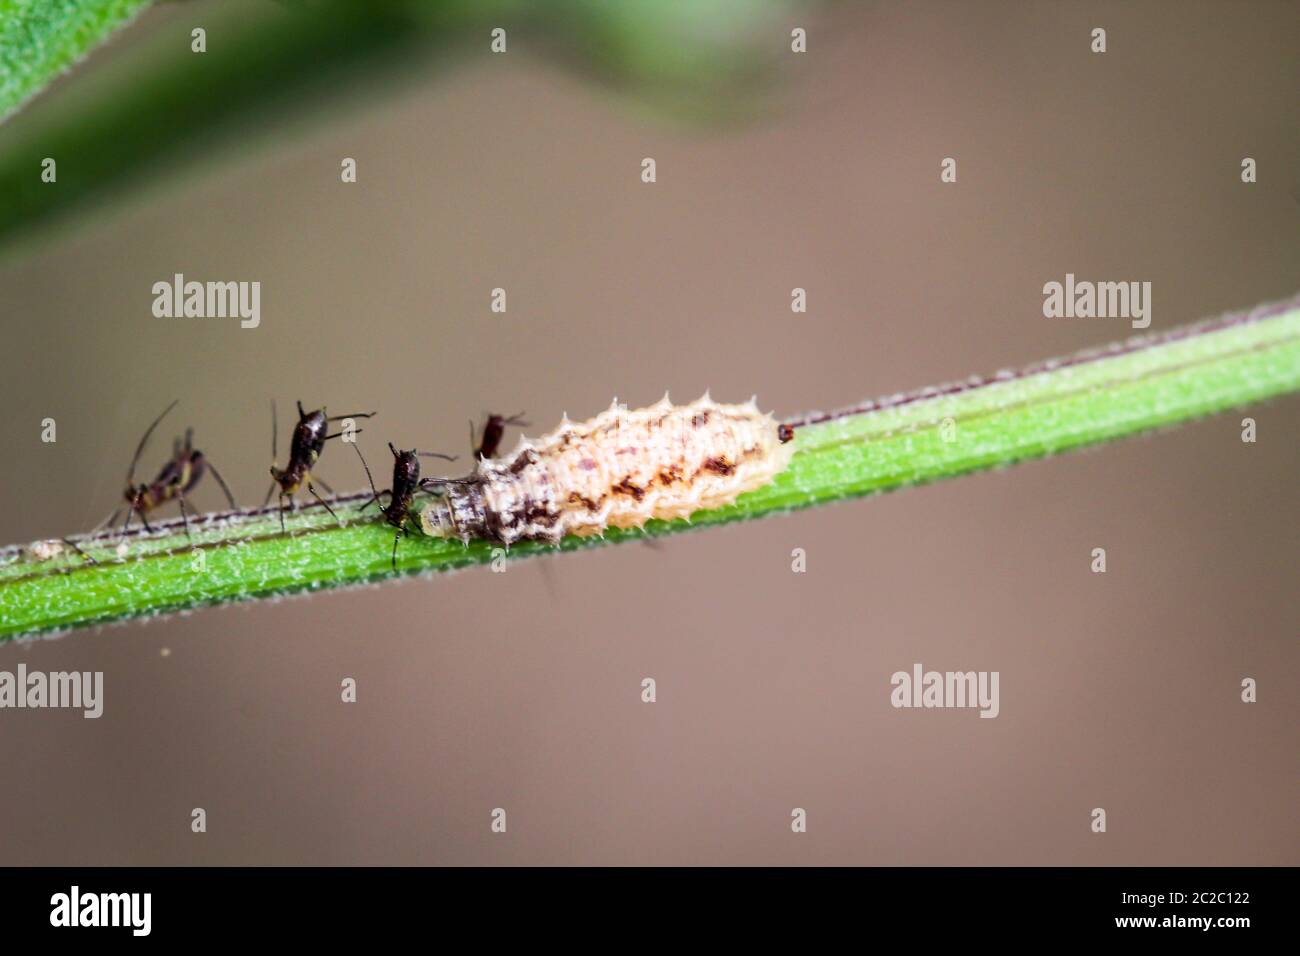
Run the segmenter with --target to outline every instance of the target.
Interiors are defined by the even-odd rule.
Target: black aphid
[[[363,511],[372,504],[380,504],[380,510],[386,522],[397,529],[394,539],[392,557],[392,567],[396,571],[396,554],[399,540],[408,533],[406,527],[407,519],[414,517],[411,507],[416,490],[428,490],[447,484],[447,479],[421,479],[419,457],[435,457],[450,461],[456,460],[455,456],[450,456],[440,453],[419,451],[415,449],[398,451],[391,442],[387,445],[394,458],[392,487],[382,492],[376,490],[370,470],[359,448],[354,446],[366,472],[374,496],[359,510]],[[385,506],[379,501],[384,493],[390,496],[389,504]]]
[[[295,495],[304,484],[309,491],[337,521],[338,517],[326,501],[317,493],[313,482],[320,484],[328,494],[334,494],[329,485],[318,477],[312,476],[312,469],[320,458],[326,441],[340,437],[343,433],[328,434],[329,423],[349,418],[370,418],[375,412],[328,417],[324,408],[309,413],[305,412],[300,401],[297,404],[299,419],[293,431],[288,463],[284,469],[279,469],[274,463],[277,457],[278,425],[274,401],[272,404],[273,432],[273,462],[270,471],[274,481],[263,503],[263,509],[268,505],[272,494],[279,488],[279,510],[281,526],[284,531],[284,499],[289,498],[291,510],[297,510]],[[360,434],[362,430],[358,429],[354,434]]]
[[[483,428],[483,434],[481,442],[474,449],[475,458],[494,458],[498,450],[507,425],[513,425],[523,427],[528,427],[529,423],[521,419],[525,413],[521,412],[508,417],[497,414],[489,414]],[[475,445],[475,427],[471,421],[471,447]]]

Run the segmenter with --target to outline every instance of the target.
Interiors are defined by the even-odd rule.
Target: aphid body
[[[368,465],[359,449],[354,445],[371,485],[373,497],[362,506],[362,512],[371,504],[379,503],[381,513],[387,523],[396,529],[393,546],[392,563],[395,570],[398,541],[407,533],[407,520],[413,517],[413,499],[417,490],[432,485],[435,479],[421,479],[419,457],[437,457],[454,461],[454,457],[432,452],[424,452],[414,449],[400,451],[390,442],[388,446],[394,458],[394,464],[391,488],[382,493],[376,489]],[[386,506],[381,503],[381,495],[389,494],[389,502]]]
[[[566,535],[596,535],[610,528],[642,527],[650,518],[673,519],[733,502],[741,493],[767,485],[789,462],[793,431],[757,409],[753,401],[742,405],[714,403],[707,395],[690,405],[674,406],[665,398],[652,407],[631,411],[616,403],[603,414],[582,423],[564,422],[551,433],[535,440],[522,439],[511,455],[479,460],[474,472],[464,480],[423,482],[438,498],[421,512],[422,529],[428,535],[469,540],[481,537],[508,545],[525,539],[557,542]]]
[[[527,427],[528,423],[522,420],[523,412],[510,416],[505,416],[493,413],[488,415],[484,424],[482,438],[474,451],[475,458],[493,458],[498,450],[507,425],[511,425]],[[474,431],[471,423],[471,445],[474,441]]]
[[[187,429],[183,441],[178,438],[174,441],[171,460],[167,461],[152,482],[136,484],[134,480],[135,467],[153,431],[178,402],[173,401],[151,425],[139,443],[128,472],[124,497],[129,507],[123,532],[129,527],[133,515],[139,515],[147,530],[151,530],[147,518],[149,513],[172,499],[178,501],[188,535],[188,518],[186,512],[186,496],[198,483],[207,470],[211,470],[224,492],[233,511],[235,507],[233,497],[221,476],[200,451],[193,447],[192,429]],[[108,523],[116,522],[116,511]]]
[[[280,520],[283,529],[284,498],[288,498],[292,507],[296,507],[295,494],[305,485],[310,493],[337,519],[329,505],[315,490],[312,472],[328,440],[339,437],[342,433],[328,434],[329,423],[348,418],[371,418],[375,413],[354,413],[350,415],[329,417],[323,408],[307,414],[299,401],[297,407],[299,418],[292,433],[288,464],[282,470],[273,463],[269,470],[274,482],[267,495],[265,504],[269,504],[270,497],[279,487]],[[278,424],[273,403],[272,409],[273,425],[273,460],[276,456]],[[315,481],[331,493],[329,486],[317,477]],[[359,429],[354,434],[358,434],[363,430]]]

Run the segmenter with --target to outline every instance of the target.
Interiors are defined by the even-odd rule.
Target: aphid
[[[392,557],[392,566],[395,571],[398,542],[407,534],[407,519],[413,517],[412,504],[416,490],[432,484],[436,479],[421,479],[419,457],[439,457],[453,462],[456,457],[434,452],[425,452],[414,449],[398,451],[391,442],[387,445],[394,458],[392,486],[384,492],[376,490],[370,470],[359,448],[354,446],[366,472],[374,496],[359,509],[363,511],[372,504],[379,504],[382,494],[389,493],[390,499],[388,506],[380,505],[380,510],[386,522],[397,529],[394,539]]]
[[[146,529],[152,531],[147,518],[147,513],[175,498],[179,505],[187,537],[189,533],[186,497],[207,470],[211,471],[225,494],[232,510],[236,508],[232,494],[218,471],[192,443],[192,429],[187,428],[184,439],[175,438],[171,459],[162,468],[152,483],[136,485],[134,478],[135,468],[148,441],[157,426],[180,401],[175,399],[149,426],[137,447],[129,468],[124,496],[128,504],[128,511],[122,531],[127,532],[133,516],[138,514]],[[108,519],[108,525],[115,523],[121,508]]]
[[[529,423],[522,420],[523,412],[507,417],[497,414],[489,414],[484,425],[482,440],[474,449],[475,458],[491,458],[495,456],[498,450],[507,425],[513,425],[523,427],[528,427]],[[471,421],[471,447],[475,441],[475,428]]]
[[[288,463],[284,469],[279,469],[274,463],[277,457],[278,424],[274,401],[272,404],[273,430],[273,462],[270,471],[274,481],[265,498],[263,508],[268,505],[272,494],[279,488],[279,510],[282,532],[285,528],[284,515],[284,502],[287,497],[293,510],[297,507],[295,495],[304,484],[311,493],[337,521],[338,517],[326,501],[316,492],[313,481],[320,484],[329,494],[334,494],[329,485],[318,477],[313,476],[311,471],[320,457],[326,441],[339,437],[344,433],[327,434],[329,423],[348,418],[370,418],[376,412],[327,417],[324,407],[307,414],[299,401],[297,405],[299,419],[293,431]],[[362,430],[358,429],[354,434],[360,434]]]
[[[617,405],[583,424],[564,420],[558,429],[536,440],[522,439],[512,455],[479,460],[472,475],[455,481],[435,479],[420,485],[438,497],[420,513],[423,531],[430,536],[491,539],[508,545],[521,540],[558,541],[566,535],[597,535],[609,528],[642,527],[650,518],[669,519],[687,517],[697,510],[723,506],[742,493],[768,484],[789,462],[793,429],[758,411],[753,401],[743,405],[714,403],[707,395],[689,406],[673,406],[666,397],[653,407],[632,411]]]

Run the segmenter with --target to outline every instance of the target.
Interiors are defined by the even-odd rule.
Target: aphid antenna
[[[328,434],[321,440],[324,441],[330,440],[341,437],[345,432],[338,432],[340,433]],[[354,435],[363,433],[364,429],[356,429],[352,434]],[[328,421],[333,419],[327,419]]]
[[[133,457],[128,471],[127,482],[128,486],[134,486],[134,470],[152,434],[158,425],[178,403],[180,399],[176,399],[156,418],[146,431],[140,441]]]
[[[372,498],[362,505],[359,511],[363,511],[372,504],[377,504],[380,500],[380,495],[375,486],[372,475],[364,457],[357,445],[353,443],[354,449],[358,455],[362,463],[366,473],[368,481],[372,491]],[[389,447],[392,448],[391,442]]]

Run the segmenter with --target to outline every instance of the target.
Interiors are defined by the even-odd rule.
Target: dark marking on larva
[[[617,494],[629,495],[639,502],[644,496],[645,490],[631,481],[630,477],[626,477],[617,484],[613,486],[612,490]]]
[[[784,444],[794,439],[794,431],[793,427],[787,424],[779,424],[777,433],[779,441]]]
[[[710,418],[710,411],[704,411],[694,415],[691,419],[691,426],[695,428],[701,428],[709,422]]]
[[[530,523],[540,524],[545,527],[552,528],[559,519],[559,515],[550,511],[546,508],[541,506],[533,506],[526,509],[525,514],[525,520]]]
[[[701,469],[721,476],[729,476],[735,473],[735,466],[724,456],[716,456],[706,459]]]
[[[582,504],[589,512],[596,512],[604,500],[604,495],[598,502],[577,492],[571,492],[568,497],[569,502],[575,504]]]

